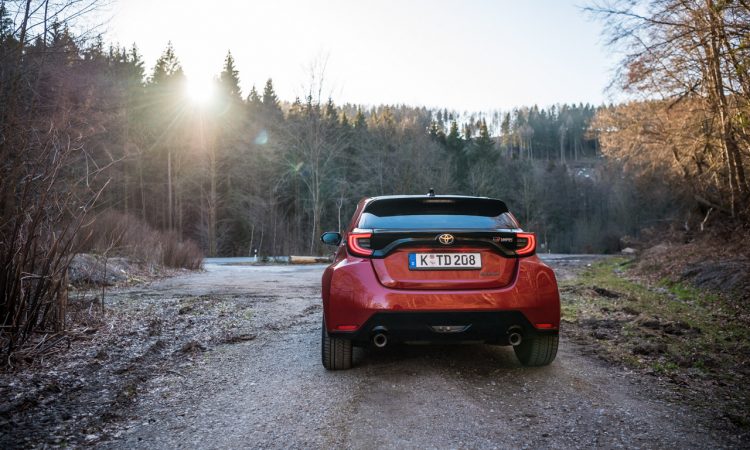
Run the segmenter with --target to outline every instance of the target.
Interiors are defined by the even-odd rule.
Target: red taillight
[[[552,329],[554,328],[554,324],[548,323],[536,323],[535,326],[536,328],[541,329]]]
[[[350,252],[358,256],[368,256],[372,255],[373,251],[372,249],[366,248],[363,245],[369,246],[369,242],[361,242],[361,241],[370,239],[373,233],[357,233],[353,232],[348,234],[347,238],[347,242],[348,246]]]
[[[516,250],[516,254],[519,256],[527,256],[533,254],[535,250],[536,246],[536,239],[534,233],[517,233],[517,241],[519,246]]]
[[[358,328],[357,325],[340,325],[336,326],[336,329],[340,331],[353,331],[357,329]]]

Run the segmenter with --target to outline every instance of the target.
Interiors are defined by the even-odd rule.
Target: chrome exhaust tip
[[[508,342],[513,346],[517,346],[521,344],[522,340],[522,336],[520,333],[516,332],[511,332],[508,337]]]
[[[388,342],[387,336],[383,333],[378,333],[373,336],[373,344],[378,348],[384,348],[387,344],[387,340]]]

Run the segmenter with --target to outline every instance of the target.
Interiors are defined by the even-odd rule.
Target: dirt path
[[[669,401],[669,392],[628,372],[600,361],[563,337],[558,358],[551,366],[539,369],[521,368],[509,347],[471,346],[400,346],[378,352],[367,350],[355,354],[355,369],[344,372],[326,372],[320,364],[320,326],[319,285],[322,266],[292,267],[243,267],[208,265],[205,273],[166,280],[151,287],[170,296],[213,294],[257,297],[249,307],[256,339],[235,345],[222,345],[199,355],[191,366],[149,379],[128,420],[107,431],[112,438],[98,444],[118,448],[231,448],[256,447],[330,448],[334,446],[361,448],[578,448],[582,447],[673,448],[733,447],[741,444],[713,431],[708,420],[684,406]],[[548,260],[564,276],[570,276],[575,268],[588,262],[585,258],[552,258]]]

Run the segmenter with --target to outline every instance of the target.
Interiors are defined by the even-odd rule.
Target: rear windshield
[[[506,206],[502,201],[491,199],[463,198],[441,198],[406,198],[375,200],[366,207],[358,225],[359,228],[374,229],[500,229],[519,228],[518,223],[508,211]]]

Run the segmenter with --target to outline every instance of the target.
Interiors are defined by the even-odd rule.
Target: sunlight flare
[[[205,105],[211,102],[215,96],[215,90],[214,81],[208,78],[191,78],[187,80],[186,87],[186,96],[191,102],[197,105]]]

